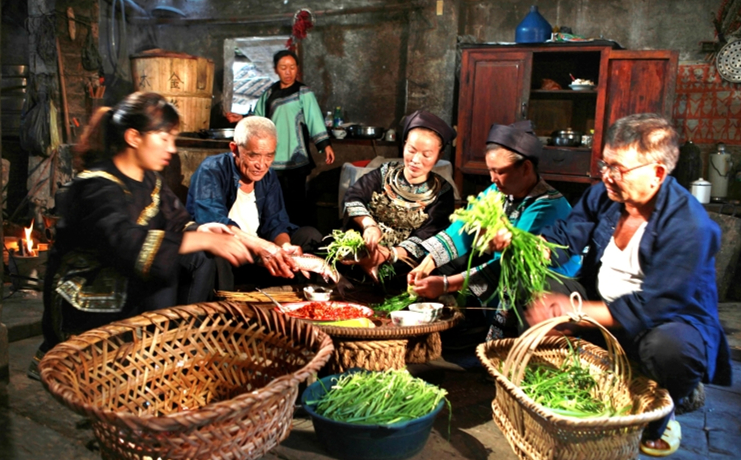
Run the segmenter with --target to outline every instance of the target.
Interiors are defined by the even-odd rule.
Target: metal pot
[[[568,129],[553,132],[551,139],[552,144],[556,146],[564,146],[573,147],[581,145],[581,133],[577,131],[572,130],[571,128],[566,128]]]
[[[228,128],[224,129],[217,129],[203,130],[199,131],[199,136],[205,139],[229,140],[233,139],[234,133],[234,128]]]
[[[349,138],[372,139],[381,139],[384,134],[384,129],[380,127],[372,126],[361,125],[357,124],[358,125],[351,125],[346,128],[347,133]]]

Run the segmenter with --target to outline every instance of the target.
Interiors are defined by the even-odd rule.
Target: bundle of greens
[[[600,391],[595,378],[587,365],[582,364],[578,357],[578,352],[572,348],[572,357],[564,361],[559,368],[543,363],[529,363],[520,386],[524,393],[540,404],[560,415],[578,417],[595,417],[624,415],[630,411],[631,406],[627,406],[620,409],[615,408],[611,398],[611,391]]]
[[[405,370],[388,370],[380,372],[364,371],[342,375],[330,389],[323,386],[326,392],[318,401],[306,401],[310,405],[316,405],[315,411],[320,415],[338,421],[366,425],[386,425],[413,420],[428,414],[436,408],[441,400],[445,399],[450,410],[450,404],[445,397],[447,393],[444,389],[427,383],[421,379],[413,377]]]
[[[350,230],[343,232],[342,230],[334,229],[331,234],[324,239],[331,238],[334,240],[326,246],[319,249],[327,250],[326,262],[336,269],[336,265],[338,261],[351,258],[357,261],[362,257],[362,252],[366,250],[364,241],[362,236],[357,230]]]
[[[471,248],[467,272],[470,272],[473,256],[477,251],[480,255],[488,249],[488,244],[502,228],[512,233],[511,244],[501,252],[500,260],[501,272],[498,287],[501,308],[508,309],[520,303],[527,303],[546,289],[548,276],[559,280],[560,275],[549,269],[550,261],[546,254],[545,248],[551,251],[564,247],[544,240],[538,236],[517,228],[512,225],[505,214],[504,207],[506,196],[498,191],[481,192],[477,198],[468,196],[469,205],[464,209],[457,209],[451,217],[451,221],[460,221],[464,224],[460,231],[475,235]],[[469,281],[468,275],[464,282],[462,291],[465,292]],[[524,292],[526,299],[519,298]]]
[[[418,300],[418,296],[413,291],[407,290],[407,292],[385,299],[382,303],[373,305],[371,307],[375,312],[384,313],[390,313],[390,312],[402,310]]]

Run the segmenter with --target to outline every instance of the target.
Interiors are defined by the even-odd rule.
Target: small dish
[[[332,133],[335,138],[338,139],[344,139],[347,135],[347,131],[343,129],[332,129]]]
[[[414,312],[420,313],[424,315],[427,322],[432,322],[438,319],[442,311],[443,307],[443,303],[431,302],[423,302],[419,303],[413,303],[408,306],[409,311]]]
[[[577,91],[581,91],[594,90],[595,86],[596,85],[582,84],[570,84],[569,87],[573,90]]]
[[[390,316],[393,324],[397,326],[414,326],[425,325],[432,321],[423,313],[416,312],[412,311],[405,311],[397,311],[391,312]]]
[[[307,300],[312,301],[329,301],[333,290],[327,288],[316,286],[306,286],[303,290],[304,296]]]

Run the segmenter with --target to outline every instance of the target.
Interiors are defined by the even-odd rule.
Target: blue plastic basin
[[[444,406],[445,400],[441,400],[437,407],[430,413],[415,420],[389,425],[361,425],[336,421],[315,413],[315,405],[309,405],[306,401],[318,401],[326,392],[318,380],[308,387],[302,394],[301,401],[304,408],[311,416],[316,434],[325,449],[335,457],[348,460],[399,460],[411,457],[421,451],[426,443],[436,416]],[[328,390],[342,374],[335,374],[320,379]]]

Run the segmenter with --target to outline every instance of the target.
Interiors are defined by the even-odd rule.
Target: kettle
[[[699,202],[703,204],[707,204],[710,202],[711,182],[707,181],[701,178],[696,180],[691,183],[691,193]]]

